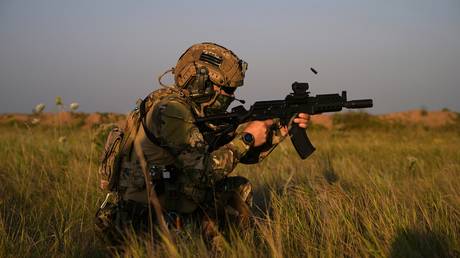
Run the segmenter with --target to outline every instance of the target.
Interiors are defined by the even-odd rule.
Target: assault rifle
[[[238,125],[247,122],[255,120],[263,120],[275,118],[279,118],[282,125],[287,125],[292,117],[299,113],[307,113],[312,115],[329,112],[335,112],[340,111],[344,108],[350,109],[369,108],[373,107],[373,100],[369,99],[347,100],[347,96],[346,91],[342,91],[342,95],[336,94],[323,94],[314,96],[310,96],[308,91],[309,85],[305,82],[294,82],[292,85],[293,92],[286,96],[285,100],[257,101],[247,111],[242,105],[232,108],[230,112],[226,112],[196,119],[196,123],[213,150],[214,149],[228,142],[232,134]],[[293,123],[289,132],[292,143],[301,158],[304,159],[313,153],[315,149],[311,143],[306,133],[306,130]]]

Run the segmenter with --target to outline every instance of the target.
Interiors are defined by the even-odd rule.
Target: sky
[[[55,0],[0,0],[0,113],[30,112],[38,102],[47,104],[46,111],[56,111],[54,104],[55,96],[62,96],[65,103],[80,102],[80,111],[128,113],[135,106],[136,100],[159,88],[157,77],[176,64],[178,57],[192,44],[209,41],[218,43],[232,50],[249,64],[244,86],[236,92],[237,97],[247,101],[246,107],[258,100],[283,99],[291,90],[293,81],[309,81],[312,95],[347,91],[349,99],[374,98],[374,107],[367,112],[378,114],[421,108],[436,110],[446,108],[460,112],[460,0],[389,0],[385,1],[363,0],[242,1],[204,1],[90,0],[69,1]],[[317,76],[310,71],[310,66],[318,71]]]

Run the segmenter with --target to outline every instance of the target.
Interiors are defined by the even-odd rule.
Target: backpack
[[[121,170],[121,164],[124,157],[130,154],[136,133],[139,126],[138,118],[134,110],[129,115],[124,129],[117,125],[113,125],[108,133],[103,151],[100,160],[98,171],[100,178],[100,188],[103,190],[107,190],[113,192],[117,191]]]

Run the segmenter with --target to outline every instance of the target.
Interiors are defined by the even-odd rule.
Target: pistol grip
[[[304,159],[311,155],[315,150],[315,148],[310,141],[306,132],[306,129],[299,127],[298,124],[293,123],[289,132],[292,144],[293,144],[297,152],[302,159]]]

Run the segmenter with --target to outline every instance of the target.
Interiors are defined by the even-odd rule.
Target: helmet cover
[[[193,45],[182,54],[177,63],[173,71],[176,87],[183,88],[189,87],[191,82],[201,74],[206,74],[206,80],[211,81],[213,85],[228,87],[238,87],[243,85],[245,73],[247,68],[247,63],[240,59],[231,51],[220,45],[213,43],[206,42]]]

